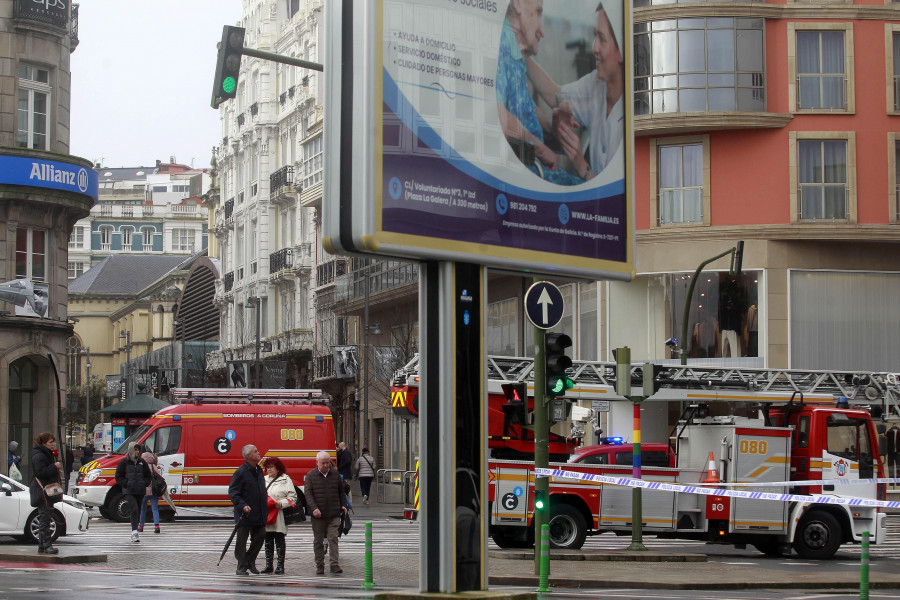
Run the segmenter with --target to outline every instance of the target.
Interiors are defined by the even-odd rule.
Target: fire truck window
[[[669,467],[669,460],[666,452],[656,451],[651,451],[649,452],[642,452],[642,466],[651,467]]]
[[[587,464],[608,464],[607,455],[605,454],[596,454],[585,457],[581,462]]]
[[[809,423],[810,421],[808,416],[799,418],[797,434],[797,443],[799,448],[807,448],[809,444]]]
[[[828,418],[827,451],[831,454],[857,462],[867,458],[871,461],[871,447],[868,437],[868,431],[865,423],[856,419],[842,418],[835,418],[834,414]]]
[[[146,451],[152,452],[160,456],[172,454],[177,452],[180,444],[181,430],[181,426],[172,426],[158,429],[149,437],[145,441]]]
[[[620,452],[615,454],[616,465],[633,465],[633,452]]]

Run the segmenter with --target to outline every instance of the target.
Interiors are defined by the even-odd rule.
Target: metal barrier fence
[[[412,504],[414,492],[415,471],[407,471],[400,469],[379,469],[376,473],[376,498],[379,503],[392,504]]]

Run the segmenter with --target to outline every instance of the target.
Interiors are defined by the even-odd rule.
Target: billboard
[[[630,279],[633,268],[633,186],[630,36],[622,35],[630,15],[630,3],[589,0],[383,0],[363,3],[326,3],[329,30],[343,32],[328,39],[326,133],[327,161],[323,215],[323,242],[329,251],[469,262],[509,269],[584,277]]]
[[[227,387],[236,388],[245,388],[249,387],[248,383],[250,370],[248,361],[227,361],[228,381]]]

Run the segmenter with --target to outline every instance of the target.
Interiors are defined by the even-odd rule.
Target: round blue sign
[[[564,309],[563,297],[558,287],[550,282],[543,281],[533,284],[526,293],[524,300],[526,314],[531,323],[537,327],[544,329],[550,329],[559,323],[562,317]]]
[[[524,489],[520,486],[518,486],[513,489],[513,494],[518,497],[521,497],[524,493]]]
[[[396,177],[392,177],[389,182],[389,193],[391,197],[395,200],[399,199],[401,195],[402,191],[402,186],[401,181]]]
[[[230,430],[226,431],[225,436],[227,440],[232,441],[236,438],[236,434],[233,430]]]

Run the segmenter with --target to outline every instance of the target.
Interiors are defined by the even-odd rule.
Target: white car
[[[0,536],[12,536],[23,542],[37,544],[39,532],[38,511],[30,505],[30,491],[26,486],[0,473]],[[79,534],[88,531],[89,515],[84,504],[71,496],[64,495],[62,500],[54,504],[51,513],[52,518],[50,525],[52,541],[56,540],[61,535]]]

